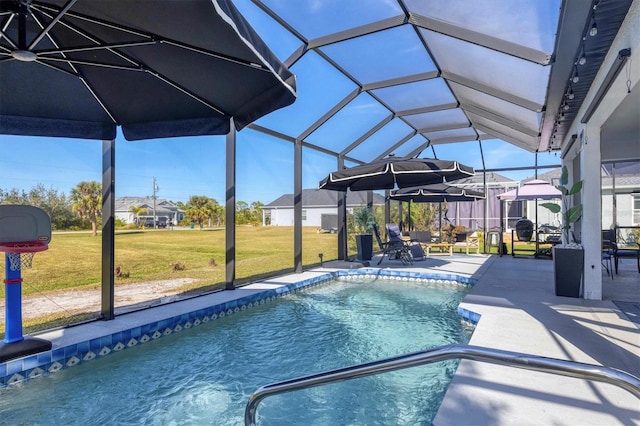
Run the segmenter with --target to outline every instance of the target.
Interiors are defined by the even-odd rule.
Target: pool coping
[[[118,316],[110,321],[94,321],[79,325],[47,331],[29,336],[50,341],[53,346],[50,350],[0,363],[0,389],[41,377],[164,337],[273,301],[289,293],[316,286],[335,279],[363,278],[370,279],[381,277],[406,281],[423,281],[448,285],[472,286],[477,282],[476,278],[459,274],[376,268],[360,268],[362,269],[310,271],[271,279],[230,290],[226,290]],[[458,315],[469,325],[477,324],[480,316],[473,311],[458,307]]]

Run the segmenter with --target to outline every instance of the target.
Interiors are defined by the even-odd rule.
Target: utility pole
[[[157,224],[156,203],[156,193],[159,189],[159,188],[156,182],[155,175],[152,179],[153,185],[153,193],[152,197],[153,203],[153,228],[157,230]]]

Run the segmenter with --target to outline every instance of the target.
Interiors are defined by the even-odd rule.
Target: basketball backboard
[[[0,243],[10,243],[31,242],[36,241],[47,244],[51,241],[51,223],[49,215],[43,210],[37,207],[26,205],[0,205]]]

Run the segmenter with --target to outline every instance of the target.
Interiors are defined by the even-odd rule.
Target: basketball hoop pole
[[[46,250],[47,244],[31,245],[26,249],[14,246],[10,248],[7,244],[0,244],[0,249],[5,252],[5,310],[6,314],[5,329],[5,339],[0,345],[0,363],[37,353],[52,350],[52,343],[41,338],[23,336],[21,291],[22,283],[21,274],[23,255],[30,260],[34,252]]]
[[[23,267],[30,268],[32,259],[34,254],[47,249],[48,245],[40,241],[35,241],[31,242],[11,243],[0,243],[0,251],[5,252],[5,302],[6,322],[4,343],[12,343],[24,340],[22,326],[22,315],[21,286],[22,282],[21,271]]]
[[[10,265],[9,253],[5,253],[5,312],[6,318],[5,337],[4,342],[9,343],[18,342],[24,340],[22,325],[22,317],[21,286],[22,280],[20,267],[13,271]]]

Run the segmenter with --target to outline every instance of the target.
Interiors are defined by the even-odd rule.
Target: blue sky
[[[224,203],[225,185],[225,136],[177,138],[130,142],[118,135],[116,142],[116,196],[151,196],[154,176],[159,187],[158,197],[186,203],[190,195],[206,195]],[[2,135],[0,141],[0,186],[3,190],[18,189],[28,190],[39,184],[68,194],[77,183],[88,180],[102,181],[102,141],[55,138],[45,138]],[[237,199],[250,203],[254,201],[271,202],[284,193],[293,193],[293,145],[250,130],[244,130],[238,134],[237,165]],[[304,154],[305,173],[304,182],[305,188],[317,187],[318,181],[336,167],[335,159],[305,149]]]
[[[153,176],[160,188],[157,194],[160,198],[186,202],[190,195],[206,195],[224,203],[225,180],[225,138],[221,136],[181,138],[130,142],[119,136],[116,140],[116,196],[151,196]],[[28,190],[38,184],[69,194],[70,189],[83,180],[101,181],[102,159],[102,141],[9,136],[3,135],[0,139],[0,188],[6,190],[14,188]],[[293,192],[293,145],[251,130],[244,130],[238,133],[237,166],[237,199],[246,202],[260,201],[266,204],[283,194]],[[303,188],[314,188],[327,173],[336,169],[335,159],[306,148],[303,152]],[[485,156],[497,164],[533,164],[533,155],[523,154],[522,150],[497,140],[483,142]],[[464,164],[482,168],[479,158],[473,158],[462,143],[438,147],[438,157],[446,159],[456,159]],[[515,179],[531,176],[531,171],[500,173]],[[544,153],[541,157],[551,164],[560,163],[558,155]],[[478,142],[468,142],[475,147]],[[523,161],[519,156],[529,157]]]
[[[206,195],[224,203],[225,185],[225,136],[211,136],[128,142],[119,134],[116,140],[116,196],[151,196],[154,176],[159,187],[158,197],[185,203],[191,195]],[[39,184],[68,194],[75,185],[84,180],[102,181],[102,141],[9,136],[1,135],[0,140],[0,189],[7,190],[15,188],[28,190]],[[237,162],[237,200],[248,202],[260,201],[266,204],[283,194],[293,193],[293,144],[245,128],[238,135]],[[293,105],[262,118],[256,123],[296,137],[355,88],[353,84],[314,52],[306,55],[290,69],[297,75],[298,100]],[[291,0],[273,0],[265,2],[311,38],[401,13],[394,2],[376,2],[362,9],[360,1],[332,0],[296,2],[293,10]],[[393,52],[384,68],[362,55],[354,55],[351,72],[363,81],[382,80],[396,76],[401,72],[412,73],[427,71],[435,66],[429,59],[418,61],[411,54],[416,42],[415,35],[396,28],[397,38],[377,37],[374,46],[380,53]],[[307,138],[311,142],[339,151],[376,124],[388,113],[366,94],[362,94],[340,113]],[[531,166],[535,163],[534,155],[499,140],[482,141],[486,164],[481,163],[478,141],[436,146],[437,158],[455,160],[478,169],[489,168]],[[299,41],[247,0],[236,0],[236,5],[278,57],[283,61],[299,47]],[[400,119],[395,119],[351,153],[366,161],[373,160],[372,156],[405,136],[410,129]],[[316,188],[319,180],[338,167],[335,158],[305,148],[303,152],[303,188]],[[538,164],[560,164],[560,157],[553,152],[539,155]],[[328,46],[324,52],[337,58],[350,57],[343,48]],[[499,173],[517,180],[534,175],[532,171]],[[416,138],[398,150],[397,155],[403,155],[423,140]],[[353,39],[346,48],[363,49]],[[393,94],[380,92],[379,96],[389,96],[389,102],[394,102]],[[429,148],[422,156],[433,156]],[[336,6],[342,13],[335,14]]]

